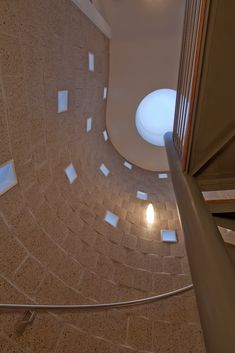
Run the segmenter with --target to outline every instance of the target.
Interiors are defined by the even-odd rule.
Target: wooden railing
[[[183,164],[183,170],[186,169],[188,157],[189,149],[190,132],[193,124],[193,110],[196,102],[197,90],[200,77],[200,65],[203,55],[204,41],[209,10],[209,0],[186,0],[186,6],[181,55],[177,92],[176,106],[174,128],[174,142]]]

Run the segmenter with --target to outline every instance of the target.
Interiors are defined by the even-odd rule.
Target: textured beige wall
[[[105,143],[102,137],[105,121],[106,102],[102,98],[104,86],[108,84],[109,42],[69,0],[0,0],[0,165],[13,158],[15,162],[18,185],[0,197],[0,301],[15,303],[81,303],[106,302],[132,299],[160,293],[180,287],[190,282],[190,276],[172,188],[170,181],[158,181],[156,174],[135,168],[131,172],[122,166],[123,160],[115,151],[109,141]],[[153,352],[198,353],[204,351],[194,292],[162,302],[135,309],[87,314],[62,314],[50,313],[38,314],[34,322],[20,338],[15,334],[14,325],[23,314],[0,314],[0,351],[4,353],[64,353],[109,352],[116,353]],[[135,198],[136,190],[147,191],[155,207],[157,219],[153,228],[147,228],[143,216],[147,204]],[[177,228],[180,243],[173,245],[160,243],[160,228]],[[57,114],[57,90],[69,89],[69,110],[65,113]],[[117,230],[109,226],[102,220],[107,209],[119,215],[120,220]],[[78,173],[78,179],[70,186],[63,171],[72,161]],[[87,54],[90,49],[95,55],[95,73],[87,72]],[[91,114],[94,120],[94,128],[88,135],[85,131],[86,120]],[[111,170],[110,175],[106,178],[97,170],[102,162]]]

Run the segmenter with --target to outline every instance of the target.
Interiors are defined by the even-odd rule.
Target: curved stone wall
[[[0,197],[0,301],[15,303],[86,303],[107,302],[134,299],[165,292],[185,285],[191,282],[171,181],[158,179],[156,174],[135,168],[129,170],[122,165],[124,161],[116,152],[109,141],[104,141],[106,102],[103,98],[103,90],[108,84],[109,42],[70,0],[39,1],[35,0],[1,0],[0,8],[0,165],[9,160],[14,160],[18,184]],[[89,313],[50,313],[38,314],[33,324],[27,328],[22,336],[17,335],[14,328],[16,321],[22,318],[22,314],[0,313],[0,352],[51,353],[100,352],[104,353],[159,352],[194,353],[205,352],[194,294],[191,292],[178,297],[138,308]],[[152,227],[146,226],[145,215],[147,202],[136,198],[137,190],[146,192],[155,208],[156,222]],[[177,229],[178,243],[172,245],[160,242],[160,229]],[[57,91],[69,90],[68,111],[57,113]],[[107,209],[120,217],[117,229],[104,222],[104,216]],[[71,185],[63,170],[72,163],[77,172],[78,178]],[[95,72],[88,71],[88,51],[95,54]],[[102,162],[111,171],[107,178],[98,170]],[[86,119],[93,117],[92,131],[86,133]]]

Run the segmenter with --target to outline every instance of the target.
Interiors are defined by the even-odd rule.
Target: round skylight
[[[173,131],[173,126],[175,110],[176,98],[176,91],[169,89],[159,89],[147,95],[141,102],[138,107],[136,114],[136,126],[139,133],[142,138],[146,141],[152,144],[159,146],[164,146],[164,134],[169,131]]]

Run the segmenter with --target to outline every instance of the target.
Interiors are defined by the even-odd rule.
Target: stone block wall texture
[[[14,159],[18,184],[0,197],[0,301],[10,303],[91,303],[127,300],[163,293],[188,284],[191,279],[172,187],[170,180],[158,180],[157,175],[134,167],[131,171],[123,166],[123,159],[116,152],[109,141],[105,142],[102,133],[105,128],[106,101],[103,97],[103,88],[108,85],[109,61],[109,41],[70,0],[0,0],[0,165],[9,160]],[[54,312],[39,314],[21,337],[15,333],[14,324],[22,317],[22,313],[0,313],[0,353],[84,353],[88,352],[131,353],[138,352],[201,353],[205,351],[194,293],[189,293],[153,304],[136,308],[90,313],[59,313]],[[145,219],[146,201],[136,200],[136,190],[146,191],[155,208],[156,222],[152,227],[147,227]],[[160,230],[162,229],[177,229],[179,241],[175,246],[160,242]],[[57,114],[57,91],[69,90],[69,106],[67,112]],[[117,229],[109,226],[103,219],[107,209],[120,217]],[[79,176],[73,184],[69,183],[64,170],[72,162]],[[88,51],[95,54],[95,72],[88,71]],[[98,169],[102,162],[111,170],[106,178]],[[93,128],[86,134],[86,121],[87,117],[93,117]]]

